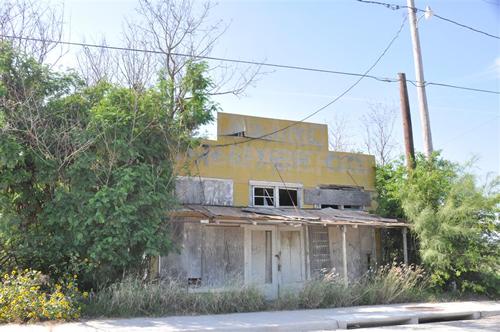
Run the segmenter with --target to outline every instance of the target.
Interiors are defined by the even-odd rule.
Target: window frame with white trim
[[[303,204],[302,202],[303,192],[303,185],[300,183],[285,183],[281,182],[255,181],[251,180],[249,183],[249,206],[253,207],[284,208],[301,208]],[[291,205],[281,205],[280,202],[285,202],[290,201]],[[282,198],[280,201],[280,195],[288,195]],[[294,205],[294,198],[297,204]],[[293,192],[297,195],[294,197],[294,196]]]

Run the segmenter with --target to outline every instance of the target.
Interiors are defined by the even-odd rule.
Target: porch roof
[[[395,219],[385,218],[362,211],[342,210],[329,208],[321,209],[277,208],[252,207],[216,206],[202,205],[183,205],[181,208],[171,213],[172,220],[177,221],[204,221],[205,223],[222,224],[282,224],[286,225],[315,224],[327,226],[330,225],[353,225],[383,227],[409,227],[408,223]]]

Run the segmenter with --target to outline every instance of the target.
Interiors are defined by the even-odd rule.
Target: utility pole
[[[416,13],[414,2],[414,0],[407,0],[410,28],[412,38],[414,62],[416,74],[416,79],[417,91],[419,102],[419,108],[422,128],[423,136],[424,153],[429,158],[433,151],[432,137],[431,132],[429,115],[425,87],[425,83],[420,45]]]
[[[398,73],[400,89],[400,97],[401,109],[403,128],[405,147],[405,151],[407,167],[410,172],[415,166],[414,146],[412,129],[411,116],[408,95],[406,80],[406,77],[404,73]]]

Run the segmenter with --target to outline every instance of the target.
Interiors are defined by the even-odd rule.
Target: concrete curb
[[[500,315],[500,302],[493,302],[471,302],[429,303],[365,306],[325,309],[286,311],[243,313],[216,315],[190,316],[178,316],[155,318],[108,319],[58,324],[51,323],[27,325],[6,325],[0,326],[0,332],[17,332],[24,331],[57,332],[61,331],[82,332],[106,331],[115,332],[156,332],[233,331],[250,332],[259,331],[280,332],[289,331],[340,330],[352,328],[377,327],[457,320],[477,319],[491,316]]]

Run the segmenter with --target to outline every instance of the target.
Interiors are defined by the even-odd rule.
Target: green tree
[[[175,88],[172,82],[160,77],[157,84],[151,88],[139,91],[102,82],[87,88],[75,74],[54,72],[30,58],[17,53],[7,44],[2,44],[0,51],[0,120],[0,263],[4,269],[11,267],[29,267],[53,274],[67,272],[82,273],[89,285],[104,276],[111,281],[127,271],[139,270],[146,265],[150,257],[166,253],[171,248],[167,218],[169,210],[176,206],[173,191],[178,155],[198,143],[193,137],[200,125],[210,122],[217,107],[206,95],[212,83],[205,75],[206,67],[204,63],[189,62],[181,83],[186,93],[183,98],[171,98]]]
[[[437,153],[428,159],[421,155],[417,156],[416,168],[409,173],[401,160],[381,168],[377,172],[377,183],[379,187],[380,211],[394,217],[404,216],[412,223],[414,232],[419,240],[421,260],[429,270],[436,285],[443,286],[453,284],[457,285],[459,289],[491,294],[500,294],[500,225],[497,219],[500,201],[498,178],[483,186],[479,186],[475,177],[467,172],[467,168],[446,160]]]

